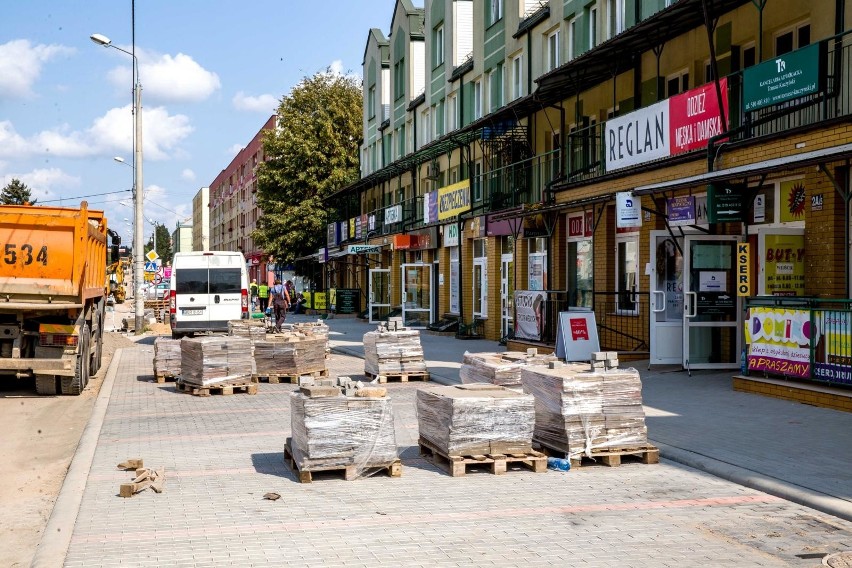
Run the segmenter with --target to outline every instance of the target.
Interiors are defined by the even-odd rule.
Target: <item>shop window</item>
[[[487,299],[488,283],[487,272],[486,239],[475,239],[473,242],[473,276],[472,280],[473,288],[473,316],[482,319],[487,318]]]
[[[542,290],[546,289],[547,283],[547,239],[542,238],[527,239],[528,249],[528,284],[527,286],[529,290]]]
[[[637,296],[639,280],[639,233],[617,234],[616,241],[616,281],[617,285],[616,308],[618,313],[625,314],[636,314],[638,305]]]
[[[594,273],[593,268],[593,254],[592,225],[594,221],[594,216],[592,212],[568,215],[567,260],[567,279],[568,301],[570,306],[593,308]]]

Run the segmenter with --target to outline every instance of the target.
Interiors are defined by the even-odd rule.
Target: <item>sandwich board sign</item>
[[[595,318],[595,313],[591,311],[572,310],[558,313],[556,356],[567,361],[590,361],[592,352],[600,351],[600,347]]]

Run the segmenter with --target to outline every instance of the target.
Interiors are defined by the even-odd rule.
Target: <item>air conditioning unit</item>
[[[440,175],[440,165],[436,162],[432,162],[427,165],[426,174],[426,178],[433,180],[436,180]]]

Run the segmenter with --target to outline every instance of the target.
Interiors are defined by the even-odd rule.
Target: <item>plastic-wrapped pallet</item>
[[[317,371],[326,370],[325,347],[328,341],[321,336],[284,333],[284,335],[271,336],[267,339],[255,341],[254,346],[254,358],[257,375],[279,374],[294,375]]]
[[[537,354],[531,355],[521,352],[490,353],[490,352],[476,353],[465,352],[459,374],[462,384],[483,383],[488,383],[517,389],[521,389],[521,369],[528,365],[547,365],[551,362],[560,361],[553,355]]]
[[[187,338],[181,339],[181,352],[182,356],[181,377],[182,381],[187,384],[201,386],[240,384],[251,381],[252,366],[251,343],[249,339],[241,337],[211,337]]]
[[[177,376],[181,374],[181,340],[159,337],[154,341],[154,374],[157,376]]]
[[[489,454],[514,454],[531,452],[535,418],[534,397],[497,385],[470,384],[424,388],[417,391],[417,411],[420,437],[446,456],[455,456]]]
[[[524,392],[531,394],[535,397],[535,439],[544,445],[567,453],[572,456],[591,455],[592,450],[626,448],[648,445],[639,374],[635,369],[617,369],[593,373],[579,371],[575,366],[563,366],[552,369],[541,367],[524,367],[521,372]]]
[[[310,470],[312,465],[322,468],[355,466],[358,476],[367,468],[385,466],[398,459],[393,413],[390,399],[386,397],[358,397],[330,396],[313,398],[295,391],[291,395],[291,430],[292,434],[291,453],[300,470]]]
[[[365,361],[365,372],[374,375],[393,375],[426,373],[427,369],[421,344],[419,331],[408,329],[390,331],[381,327],[375,331],[366,333],[363,338]]]

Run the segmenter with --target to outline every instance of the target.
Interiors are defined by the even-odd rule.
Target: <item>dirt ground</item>
[[[44,397],[36,395],[33,381],[0,381],[0,461],[3,465],[5,482],[0,485],[0,567],[20,567],[29,566],[62,484],[114,353],[117,349],[137,345],[122,333],[104,333],[103,365],[101,369],[80,396],[62,396]]]

